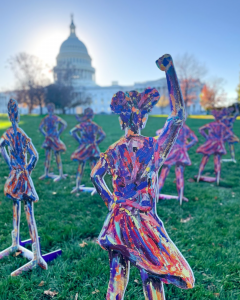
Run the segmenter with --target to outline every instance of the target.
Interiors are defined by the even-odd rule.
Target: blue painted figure
[[[31,261],[26,264],[15,271],[10,275],[15,276],[38,265],[44,269],[47,269],[47,262],[42,258],[40,248],[37,229],[34,216],[33,203],[39,200],[31,178],[31,172],[34,169],[38,159],[38,154],[30,138],[26,134],[18,125],[19,120],[18,105],[16,100],[10,99],[8,103],[8,113],[12,126],[3,135],[0,140],[0,147],[1,153],[8,166],[9,166],[10,172],[4,187],[4,194],[13,201],[13,221],[12,242],[12,246],[1,252],[0,253],[0,259],[8,255],[17,251],[21,251],[23,256],[27,257]],[[19,235],[20,223],[21,201],[23,201],[31,238],[32,242],[32,252],[21,246]],[[31,158],[27,161],[27,152]]]
[[[60,140],[60,136],[62,132],[66,129],[67,123],[61,118],[54,114],[54,110],[55,106],[51,103],[47,104],[48,114],[40,123],[39,129],[44,136],[45,140],[42,146],[46,151],[45,168],[45,172],[39,179],[41,180],[45,178],[53,178],[55,182],[66,178],[68,174],[63,174],[62,163],[60,153],[66,151],[66,147],[64,143]],[[49,173],[50,164],[51,160],[51,154],[52,150],[54,152],[59,172],[59,176]],[[60,124],[60,129],[59,127]]]
[[[78,191],[83,191],[83,190],[92,192],[96,189],[93,188],[89,188],[81,186],[81,181],[85,165],[88,159],[92,170],[93,168],[100,157],[100,151],[98,145],[102,142],[106,135],[100,126],[93,122],[92,119],[94,115],[92,108],[86,108],[82,118],[77,117],[79,124],[74,127],[69,133],[76,139],[79,144],[78,149],[71,155],[71,159],[79,163],[78,169],[76,177],[76,187],[72,189],[72,193],[76,193]]]
[[[140,93],[136,91],[116,93],[112,98],[111,107],[112,111],[120,116],[120,126],[125,132],[125,136],[109,147],[107,151],[103,154],[91,173],[92,180],[99,194],[108,208],[109,212],[98,239],[100,246],[109,252],[110,276],[106,300],[124,299],[124,295],[128,282],[131,263],[139,269],[142,280],[145,300],[165,300],[163,283],[172,284],[185,289],[192,288],[194,284],[194,276],[189,265],[168,235],[162,222],[159,218],[156,211],[156,202],[158,198],[158,172],[168,155],[184,122],[184,104],[172,59],[170,55],[163,55],[156,63],[161,70],[166,72],[168,87],[170,98],[171,112],[160,135],[156,137],[145,137],[141,135],[141,130],[145,127],[148,114],[159,99],[158,90],[149,88]],[[108,172],[112,177],[113,194],[103,179]]]

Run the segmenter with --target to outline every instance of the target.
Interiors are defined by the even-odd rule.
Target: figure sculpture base
[[[218,185],[219,183],[220,177],[219,179],[215,177],[205,176],[200,176],[198,179],[198,175],[195,175],[194,178],[198,181],[202,181],[210,183],[217,182]]]
[[[80,185],[79,187],[75,187],[72,191],[71,193],[75,193],[79,191],[82,192],[87,192],[91,193],[92,197],[95,193],[96,195],[96,189],[93,187],[85,187],[85,185]]]
[[[14,253],[19,252],[24,257],[31,261],[11,273],[11,276],[17,276],[23,272],[23,271],[27,271],[32,269],[39,265],[41,268],[46,269],[48,268],[47,262],[49,262],[55,259],[60,255],[62,254],[62,250],[60,249],[54,251],[40,256],[41,257],[37,257],[36,251],[36,247],[35,242],[33,245],[31,239],[23,241],[19,240],[19,245],[11,246],[1,252],[0,253],[0,259]],[[27,244],[32,244],[32,247],[33,251],[28,250],[25,246]]]
[[[234,159],[222,159],[221,162],[231,162],[236,163],[236,160]]]
[[[173,200],[171,199],[179,200],[179,196],[170,195],[164,194],[159,194],[159,200]],[[183,196],[182,199],[183,201],[187,202],[189,201],[188,198],[187,198]]]

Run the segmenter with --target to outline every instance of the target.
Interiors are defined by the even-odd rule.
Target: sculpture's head
[[[83,113],[83,115],[84,119],[88,119],[88,120],[93,118],[94,117],[94,113],[92,109],[90,108],[86,108]]]
[[[8,113],[9,119],[13,125],[14,124],[19,123],[20,119],[19,113],[18,110],[18,102],[16,100],[12,99],[10,99],[8,103]]]
[[[122,129],[128,128],[135,133],[144,128],[146,124],[147,120],[148,114],[156,103],[158,102],[160,96],[158,92],[155,88],[151,89],[152,88],[147,88],[141,93],[135,91],[131,91],[126,93],[120,92],[116,93],[113,97],[110,106],[112,111],[120,116],[120,125]]]
[[[55,105],[53,103],[49,103],[48,105],[47,103],[47,109],[49,114],[53,114],[55,109]]]
[[[215,108],[217,109],[213,109],[211,112],[215,119],[217,121],[221,120],[226,113],[226,108],[217,108],[219,109]]]

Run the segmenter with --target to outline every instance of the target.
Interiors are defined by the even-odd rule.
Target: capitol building
[[[153,81],[137,82],[127,86],[119,85],[117,81],[113,81],[111,86],[100,86],[96,83],[95,74],[95,69],[92,65],[92,60],[85,45],[77,36],[76,31],[76,27],[72,18],[70,26],[70,36],[60,45],[60,50],[56,58],[56,65],[53,69],[54,79],[54,83],[73,87],[73,96],[74,98],[70,108],[66,110],[66,113],[71,114],[77,113],[81,114],[86,107],[91,107],[95,113],[111,113],[110,108],[110,103],[113,95],[119,91],[128,92],[126,91],[136,90],[140,92],[149,87],[155,88],[159,91],[163,104],[165,101],[165,106],[158,107],[154,107],[151,114],[169,114],[170,110],[165,99],[168,99],[168,95],[167,82],[165,77],[157,79]],[[200,93],[202,86],[198,85],[195,90],[198,99],[188,108],[188,114],[202,114],[203,110],[200,104]],[[0,93],[0,113],[6,113],[6,104],[10,96],[10,95],[4,93]],[[21,108],[20,111],[23,115],[28,112],[27,108]],[[38,114],[40,111],[38,107],[33,109],[32,113]],[[91,104],[83,105],[77,104],[84,101],[86,100]],[[44,108],[42,112],[46,113],[46,108]]]
[[[70,26],[70,35],[62,44],[56,59],[57,63],[54,69],[54,79],[55,83],[73,86],[76,100],[81,99],[89,99],[91,104],[87,105],[93,109],[95,113],[110,113],[110,103],[113,96],[116,92],[121,91],[125,92],[127,91],[136,90],[140,92],[149,87],[157,89],[162,97],[168,97],[167,81],[165,77],[152,81],[139,82],[129,86],[123,86],[113,81],[111,86],[99,86],[95,80],[95,70],[92,64],[92,60],[88,52],[87,48],[82,41],[79,40],[76,33],[76,27],[72,19]],[[189,113],[201,113],[201,107],[198,99],[190,108]],[[155,107],[152,113],[159,114],[169,114],[169,106],[165,107]],[[77,106],[74,108],[68,110],[68,113],[81,113],[85,107],[83,106]]]

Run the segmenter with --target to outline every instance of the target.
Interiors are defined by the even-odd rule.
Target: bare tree
[[[201,81],[207,72],[207,70],[205,66],[200,62],[192,55],[185,53],[185,54],[178,56],[175,60],[175,66],[177,70],[178,77],[180,81],[181,90],[182,92],[186,107],[190,106],[198,97],[198,91],[201,85]]]
[[[207,84],[205,84],[202,90],[200,97],[200,101],[201,105],[204,109],[209,110],[220,107],[224,107],[227,106],[227,102],[226,104],[227,98],[223,88],[224,82],[225,81],[221,78],[215,78]]]
[[[31,113],[34,107],[38,105],[40,106],[40,113],[42,113],[42,108],[44,104],[44,99],[45,95],[44,86],[50,83],[46,76],[46,71],[47,67],[38,57],[23,52],[11,57],[8,61],[8,64],[12,70],[15,76],[17,83],[16,94],[18,99],[17,100],[21,103],[26,103],[28,106],[29,113]]]

